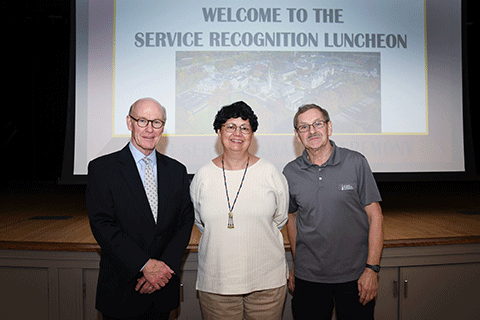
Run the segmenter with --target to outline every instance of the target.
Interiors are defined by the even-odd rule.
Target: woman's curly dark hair
[[[244,120],[248,119],[253,132],[257,130],[258,126],[258,122],[257,117],[249,105],[242,101],[238,101],[232,104],[222,107],[218,112],[215,118],[213,125],[215,132],[221,129],[226,122],[228,120],[232,118],[240,118]]]

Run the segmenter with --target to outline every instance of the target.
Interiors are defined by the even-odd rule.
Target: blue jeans
[[[335,308],[338,320],[357,319],[374,319],[374,313],[375,299],[364,305],[359,302],[359,295],[357,281],[343,283],[329,284],[309,282],[295,277],[295,290],[293,294],[292,304],[292,308],[295,320],[312,319],[318,319],[331,320],[334,307]]]

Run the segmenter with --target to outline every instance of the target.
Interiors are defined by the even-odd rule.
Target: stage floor
[[[90,230],[85,204],[84,189],[80,187],[50,188],[39,188],[35,185],[2,193],[0,200],[0,249],[63,251],[101,251]],[[464,193],[458,192],[422,195],[404,193],[385,197],[382,206],[384,215],[385,235],[384,247],[424,246],[454,244],[480,243],[480,194],[475,191]],[[187,251],[196,252],[201,233],[194,227]],[[285,227],[283,231],[286,250],[290,249]]]

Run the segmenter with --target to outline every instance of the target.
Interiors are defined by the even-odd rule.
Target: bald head
[[[133,103],[130,109],[129,114],[127,117],[127,126],[131,133],[131,141],[134,147],[147,156],[155,150],[156,145],[160,139],[164,129],[164,125],[166,118],[165,108],[162,106],[155,100],[151,98],[142,98]],[[159,121],[163,121],[160,125]]]
[[[152,98],[150,98],[146,97],[148,98],[143,98],[139,99],[132,104],[129,111],[129,115],[131,115],[135,114],[137,107],[146,104],[152,104],[157,105],[164,117],[160,118],[164,121],[166,121],[166,109],[156,100]]]

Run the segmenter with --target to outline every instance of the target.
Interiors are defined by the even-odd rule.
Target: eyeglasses
[[[313,126],[314,129],[318,130],[324,127],[327,122],[328,121],[322,120],[317,120],[311,124],[302,124],[300,125],[296,128],[298,132],[302,132],[300,133],[306,132],[310,130],[310,126]]]
[[[223,127],[224,127],[226,132],[231,133],[233,133],[238,129],[236,128],[240,129],[240,132],[245,135],[250,135],[252,132],[252,130],[250,126],[242,125],[238,127],[238,126],[232,123],[228,123],[230,124],[224,124]]]
[[[136,121],[138,126],[142,128],[143,128],[147,127],[149,123],[151,123],[153,128],[158,129],[162,128],[164,126],[165,122],[165,121],[158,119],[152,120],[148,120],[144,118],[141,118],[137,119],[129,115],[130,117],[131,118]]]

